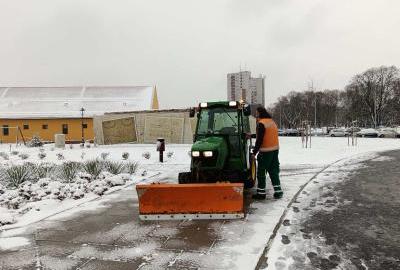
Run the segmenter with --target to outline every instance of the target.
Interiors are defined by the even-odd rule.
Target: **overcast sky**
[[[306,90],[308,81],[312,79],[317,89],[342,89],[353,75],[373,66],[388,65],[400,66],[400,0],[236,0],[145,0],[141,1],[107,0],[52,0],[24,1],[0,0],[0,86],[129,85],[157,85],[162,108],[184,107],[191,106],[200,101],[226,99],[226,74],[247,68],[255,75],[266,74],[266,103],[271,104],[280,96],[292,90]]]

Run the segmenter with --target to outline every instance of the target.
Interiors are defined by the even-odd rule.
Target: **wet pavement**
[[[41,222],[36,228],[33,234],[21,235],[30,238],[33,243],[32,247],[22,250],[1,253],[0,268],[31,269],[37,268],[43,269],[157,269],[157,267],[179,269],[197,268],[201,267],[192,263],[197,260],[185,261],[182,253],[190,253],[191,257],[201,256],[205,254],[212,255],[211,250],[216,241],[220,241],[218,232],[222,229],[223,221],[198,221],[194,222],[184,221],[138,222],[137,201],[133,199],[133,190],[125,190],[119,194],[118,202],[113,201],[111,206],[101,211],[88,211],[79,214],[79,218],[71,218],[67,216],[54,217]],[[148,265],[149,260],[153,266]]]
[[[271,252],[270,257],[275,257],[268,263],[275,269],[383,269],[400,269],[400,225],[399,221],[400,207],[400,150],[383,153],[377,157],[362,162],[360,167],[354,170],[343,165],[326,173],[326,179],[333,179],[332,182],[320,183],[322,179],[315,181],[316,188],[304,191],[298,203],[294,205],[284,222]],[[335,177],[342,178],[335,183]],[[315,192],[317,196],[312,196],[311,192]],[[342,172],[348,170],[347,174]]]
[[[188,269],[248,269],[243,258],[256,264],[264,245],[269,237],[267,233],[271,232],[287,203],[302,183],[299,178],[309,179],[319,168],[303,166],[283,169],[282,174],[285,178],[287,184],[293,185],[282,200],[269,200],[259,203],[247,204],[248,215],[245,219],[226,221],[211,220],[199,221],[139,221],[138,214],[138,203],[134,187],[119,191],[115,196],[99,205],[91,208],[90,204],[62,213],[34,224],[25,232],[17,231],[14,235],[11,231],[9,236],[25,237],[30,241],[30,245],[12,250],[0,251],[0,269]],[[237,261],[244,263],[245,267],[238,265]],[[245,194],[249,198],[252,194]]]

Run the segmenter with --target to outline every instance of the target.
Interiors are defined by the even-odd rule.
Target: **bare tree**
[[[357,121],[358,125],[365,127],[371,126],[376,127],[382,125],[400,125],[400,74],[399,69],[393,66],[388,67],[382,66],[383,67],[371,68],[364,72],[353,77],[349,84],[345,87],[345,91],[334,90],[314,91],[310,90],[302,92],[291,92],[285,96],[279,98],[277,102],[270,109],[274,117],[280,124],[281,128],[290,127],[288,128],[298,127],[302,121],[307,121],[315,124],[315,126],[331,126],[342,125],[349,126],[353,121]]]
[[[346,88],[349,91],[355,91],[368,112],[374,127],[381,125],[384,118],[385,111],[390,102],[390,100],[394,98],[394,90],[399,79],[399,70],[393,66],[389,67],[381,66],[382,67],[368,69],[368,70],[361,74],[354,76],[351,82]]]

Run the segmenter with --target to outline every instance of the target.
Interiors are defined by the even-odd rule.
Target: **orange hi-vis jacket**
[[[278,129],[276,123],[271,119],[267,118],[263,118],[258,120],[258,123],[260,123],[264,125],[265,130],[263,140],[259,151],[262,152],[268,152],[272,151],[279,150],[279,149]]]

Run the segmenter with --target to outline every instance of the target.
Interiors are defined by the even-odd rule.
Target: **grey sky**
[[[157,0],[130,1],[78,0],[0,1],[0,86],[93,85],[130,85],[157,84],[161,106],[165,108],[191,106],[200,101],[226,98],[226,73],[238,71],[240,65],[256,75],[262,73],[266,75],[266,90],[267,104],[274,102],[276,98],[292,90],[305,90],[309,80],[313,79],[318,89],[333,88],[342,89],[352,76],[372,66],[387,65],[400,65],[400,1],[396,0],[226,0]]]

